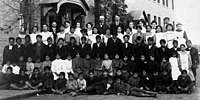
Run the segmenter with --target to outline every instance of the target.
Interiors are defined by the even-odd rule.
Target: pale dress
[[[181,75],[181,71],[179,70],[178,63],[178,58],[174,57],[171,57],[169,60],[169,61],[171,64],[171,72],[172,78],[173,80],[177,80],[180,75]]]
[[[176,40],[176,36],[174,32],[175,31],[167,31],[165,34],[165,36],[167,40],[167,44],[169,49],[173,47],[173,41]]]
[[[156,46],[158,47],[162,46],[160,44],[160,40],[163,39],[167,42],[167,40],[165,34],[166,33],[157,33],[155,34],[156,42]]]
[[[185,44],[186,40],[184,37],[183,39],[184,35],[184,31],[183,30],[179,32],[177,31],[175,32],[178,43],[178,46],[182,45],[180,44]]]
[[[47,42],[47,40],[50,36],[53,40],[54,38],[54,37],[52,33],[53,32],[46,31],[48,32],[41,32],[40,35],[42,36],[42,40],[45,45],[49,44]]]
[[[190,54],[187,50],[186,52],[178,52],[179,54],[179,58],[182,71],[183,70],[187,70],[185,71],[189,72],[189,68],[191,67],[190,64],[191,66],[189,59],[192,59],[190,58]]]
[[[112,60],[103,60],[102,65],[102,69],[104,69],[108,71],[109,71],[109,75],[111,75],[112,77],[113,73],[112,62]]]
[[[122,41],[123,44],[124,42],[123,36],[125,36],[121,33],[118,33],[117,37]]]

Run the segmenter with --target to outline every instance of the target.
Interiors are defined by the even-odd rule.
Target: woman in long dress
[[[156,40],[156,45],[158,48],[162,45],[160,45],[160,40],[163,39],[166,41],[167,41],[166,36],[165,38],[165,33],[162,32],[162,27],[160,25],[156,27],[155,40],[156,38],[155,42]]]
[[[179,44],[180,47],[180,44],[185,44],[185,43],[188,39],[188,38],[186,33],[187,32],[182,29],[182,25],[183,24],[179,23],[176,25],[176,29],[177,28],[175,32],[177,39],[177,40]]]
[[[80,39],[82,37],[81,28],[81,23],[79,22],[76,23],[76,28],[74,34],[78,35]]]
[[[173,26],[172,24],[169,24],[166,26],[167,30],[165,33],[165,36],[167,40],[167,45],[169,49],[173,47],[173,41],[176,40],[176,36],[174,31]]]
[[[47,45],[48,43],[47,42],[47,38],[52,37],[50,38],[54,39],[54,37],[51,31],[50,33],[48,30],[48,27],[45,23],[43,26],[43,31],[39,34],[43,37],[42,38],[43,43]],[[53,41],[54,41],[54,40],[53,39]]]
[[[39,27],[35,26],[32,28],[32,32],[33,33],[29,34],[31,41],[32,44],[36,43],[37,39],[36,41],[36,36],[39,35],[38,28]]]
[[[92,34],[92,30],[93,24],[90,22],[89,22],[86,24],[87,34],[89,36],[93,35]]]

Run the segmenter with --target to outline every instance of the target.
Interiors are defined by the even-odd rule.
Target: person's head
[[[186,77],[187,75],[187,70],[182,70],[181,73],[182,76]]]
[[[37,60],[34,62],[39,63],[41,62],[41,61],[39,57],[35,59]]]
[[[69,74],[68,72],[68,79],[70,80],[74,80],[74,74],[70,72]]]
[[[187,47],[190,48],[192,47],[192,41],[191,40],[187,40],[186,43]]]
[[[110,28],[106,28],[106,34],[109,35],[110,35]]]
[[[143,69],[142,74],[143,76],[147,76],[147,72],[144,70]]]
[[[75,37],[70,37],[70,42],[71,44],[75,44],[76,42],[76,41]]]
[[[168,71],[166,70],[164,70],[163,73],[163,75],[166,75],[164,76],[168,75]]]
[[[38,27],[36,26],[35,25],[32,29],[32,33],[34,33],[38,32]]]
[[[148,45],[152,45],[153,43],[153,39],[154,38],[150,37],[146,40],[148,41]]]
[[[8,65],[12,64],[10,63],[12,62],[8,60],[6,63]]]
[[[80,58],[80,53],[78,51],[76,54],[76,58]]]
[[[60,45],[64,45],[64,39],[63,38],[59,38],[58,41],[59,46]]]
[[[131,61],[134,61],[135,59],[135,55],[133,53],[130,58]]]
[[[13,46],[15,42],[15,38],[13,37],[9,37],[9,45]]]
[[[119,59],[119,54],[115,54],[115,59]]]
[[[155,57],[152,53],[152,55],[150,55],[150,61],[155,61]]]
[[[84,35],[83,37],[81,37],[82,44],[85,44],[87,39]]]
[[[49,45],[53,44],[53,40],[52,37],[48,37],[47,40],[47,41]]]
[[[141,61],[145,61],[145,56],[143,55],[141,55]]]
[[[168,32],[169,31],[174,31],[173,25],[171,24],[167,24],[166,28]]]
[[[136,38],[136,42],[137,44],[141,44],[142,43],[142,39],[141,36],[137,36]]]
[[[75,28],[71,26],[70,29],[70,33],[74,34],[73,33],[75,32]]]
[[[50,73],[51,71],[51,70],[50,66],[45,66],[44,69],[45,74],[46,73]]]
[[[161,33],[162,31],[162,26],[158,25],[156,28],[156,33]]]
[[[164,24],[169,24],[170,20],[170,18],[169,17],[165,17],[164,20]]]
[[[7,74],[9,74],[13,73],[13,68],[11,67],[7,67]]]
[[[129,42],[129,35],[124,35],[123,38],[124,38],[124,42],[127,43]]]
[[[179,41],[175,40],[173,42],[173,47],[177,48],[178,46],[178,42]]]
[[[113,82],[112,76],[111,78],[110,76],[107,80],[108,85],[109,84],[112,84]]]
[[[20,37],[17,37],[16,39],[16,43],[19,44],[21,44],[22,41]]]
[[[94,72],[95,71],[91,70],[88,72],[89,76],[89,77],[93,78],[94,76]]]
[[[185,44],[181,44],[180,47],[181,51],[185,51],[186,47]]]
[[[36,38],[37,42],[42,42],[42,36],[41,35],[37,35]]]
[[[81,28],[81,23],[79,22],[76,23],[76,28]]]
[[[113,33],[112,37],[113,39],[117,39],[118,34],[117,33]]]
[[[133,72],[133,77],[136,78],[138,77],[138,73],[137,72]]]
[[[63,25],[60,26],[60,31],[63,32],[64,32],[65,28],[65,26]]]
[[[103,76],[108,76],[108,71],[106,70],[103,71]]]
[[[130,27],[127,27],[126,30],[126,34],[131,34],[132,30]]]
[[[20,62],[24,61],[24,57],[22,56],[20,56],[19,59],[19,61],[22,61]]]
[[[32,57],[28,57],[27,60],[28,62],[32,62]]]
[[[83,36],[87,36],[88,34],[87,33],[87,29],[81,29],[81,31],[79,32],[81,32]]]
[[[25,43],[30,43],[30,39],[31,41],[30,36],[31,35],[26,35],[25,38]]]
[[[101,42],[101,37],[102,36],[98,35],[96,37],[96,42],[99,43]]]
[[[136,29],[138,33],[141,33],[142,27],[140,26],[136,26]]]
[[[134,26],[134,22],[132,21],[130,21],[128,26],[131,28],[135,27]]]
[[[146,33],[147,32],[151,32],[152,28],[152,26],[151,25],[147,25]]]
[[[145,19],[140,19],[138,23],[139,26],[144,27],[146,24],[147,23],[143,20]]]
[[[181,23],[177,23],[176,26],[176,27],[178,30],[182,30],[182,24]]]
[[[38,73],[39,75],[39,69],[40,68],[36,67],[33,69],[33,73],[37,75]]]
[[[86,54],[86,59],[90,59],[91,57],[89,53]]]
[[[61,58],[59,53],[56,54],[56,59],[60,59]]]
[[[107,53],[105,54],[104,55],[104,59],[109,59],[109,55]]]
[[[162,62],[166,63],[167,61],[167,57],[162,57]]]
[[[101,54],[96,54],[95,58],[98,62],[99,61],[101,60],[100,55]]]
[[[71,27],[70,26],[70,22],[69,21],[65,21],[65,28]]]
[[[92,34],[98,34],[98,28],[97,27],[93,27],[92,30]]]
[[[151,23],[152,28],[155,29],[156,29],[157,25],[157,23],[154,19]]]
[[[127,68],[123,67],[122,69],[122,73],[127,73],[127,71],[128,73]]]
[[[128,61],[128,56],[126,55],[124,55],[123,58],[124,61]]]
[[[67,54],[67,60],[71,60],[72,58],[70,54]]]
[[[64,72],[60,72],[59,75],[59,76],[60,79],[64,79],[65,77],[65,73]]]
[[[166,45],[166,41],[163,39],[161,39],[160,42],[161,47],[165,47]]]
[[[122,80],[120,79],[122,78],[118,77],[116,79],[116,83],[119,84],[120,84]]]
[[[120,17],[117,15],[115,15],[115,22],[120,22]]]
[[[46,55],[45,58],[46,61],[50,61],[50,56],[48,55]]]
[[[117,29],[117,33],[122,33],[122,30],[121,26],[118,26]]]
[[[48,27],[45,23],[42,27],[42,28],[44,32],[47,31],[48,31]]]
[[[22,67],[19,72],[19,75],[24,76],[25,75],[25,71]]]
[[[57,23],[56,22],[52,22],[52,28],[56,28],[57,27]]]
[[[79,73],[79,79],[82,80],[84,79],[83,73]]]
[[[117,69],[116,71],[116,75],[119,76],[121,76],[122,72],[121,69]]]
[[[172,56],[173,57],[174,57],[178,58],[178,54],[177,53],[173,53]]]
[[[86,25],[87,30],[88,29],[92,29],[93,25],[91,22],[88,22]]]

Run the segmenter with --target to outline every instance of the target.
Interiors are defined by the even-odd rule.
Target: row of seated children
[[[38,68],[34,68],[33,74],[29,77],[28,76],[23,69],[20,69],[20,70],[19,74],[13,74],[13,70],[11,66],[7,68],[7,73],[5,74],[1,77],[0,87],[2,89],[3,87],[6,88],[21,90],[30,89],[40,89],[49,94],[54,93],[61,94],[65,93],[69,93],[70,95],[75,96],[80,93],[97,94],[103,94],[130,95],[142,97],[155,97],[157,96],[157,92],[162,93],[191,93],[193,88],[193,83],[188,75],[186,70],[182,70],[180,75],[177,80],[178,81],[173,81],[171,76],[170,76],[166,70],[164,71],[158,76],[157,77],[149,75],[144,69],[141,75],[134,71],[132,75],[130,75],[126,69],[118,69],[116,70],[116,74],[114,76],[110,76],[108,71],[106,70],[102,71],[100,76],[98,76],[94,75],[94,71],[89,71],[88,74],[90,75],[85,76],[81,72],[77,78],[74,77],[74,74],[70,73],[68,73],[68,80],[65,76],[65,72],[60,72],[58,76],[60,77],[56,80],[54,80],[54,77],[49,66],[44,67],[44,73],[40,73],[39,69]]]

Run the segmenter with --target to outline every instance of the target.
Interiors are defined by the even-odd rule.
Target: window
[[[162,18],[158,17],[158,24],[161,25],[161,19]]]
[[[166,0],[166,5],[168,8],[168,0]]]
[[[154,16],[154,19],[157,23],[157,18],[158,17]]]
[[[158,3],[160,3],[160,0],[157,0]]]
[[[146,15],[148,16],[148,22],[150,25],[151,21],[151,15],[150,14]]]
[[[172,0],[172,9],[174,9],[174,0]]]
[[[165,0],[163,0],[163,5],[165,5]]]

